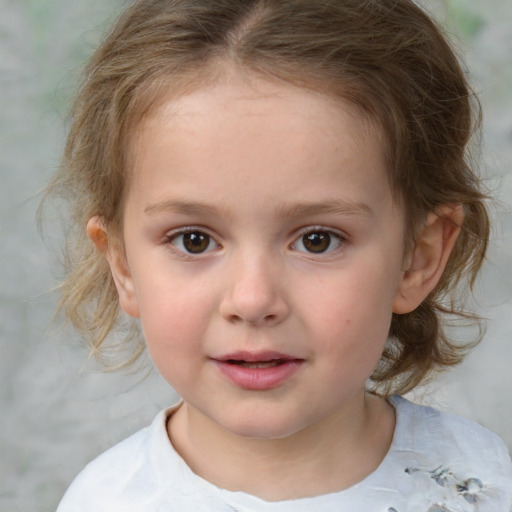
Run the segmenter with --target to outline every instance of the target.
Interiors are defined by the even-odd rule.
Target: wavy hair
[[[454,343],[443,328],[447,317],[477,319],[459,308],[457,291],[464,282],[472,284],[483,260],[489,235],[489,223],[481,186],[468,151],[468,142],[480,123],[480,108],[467,82],[466,76],[445,35],[426,13],[410,0],[137,0],[129,6],[91,57],[71,114],[71,125],[61,166],[47,192],[68,198],[70,210],[66,262],[66,278],[62,285],[59,306],[99,356],[108,352],[110,333],[122,323],[116,290],[106,261],[86,237],[86,220],[98,214],[110,229],[118,232],[122,222],[123,200],[129,179],[128,146],[133,129],[158,103],[162,96],[187,87],[198,87],[222,58],[242,69],[269,78],[277,78],[345,99],[381,127],[386,139],[386,157],[391,189],[405,213],[408,242],[413,243],[415,228],[441,204],[463,204],[466,220],[439,285],[417,309],[409,314],[393,315],[388,343],[372,379],[383,395],[408,391],[423,381],[433,370],[457,364],[475,343]],[[122,364],[134,361],[144,348],[140,336],[132,336],[136,343]]]

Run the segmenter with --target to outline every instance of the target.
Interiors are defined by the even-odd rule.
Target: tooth
[[[256,369],[261,368],[265,368],[274,367],[280,365],[282,362],[282,360],[272,360],[270,361],[254,361],[256,362],[240,361],[236,362],[236,364],[238,364],[244,367],[249,368],[254,368]]]

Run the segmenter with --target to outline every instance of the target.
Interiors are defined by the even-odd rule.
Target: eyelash
[[[319,255],[329,254],[336,251],[347,242],[346,237],[339,233],[327,228],[320,226],[310,226],[302,230],[289,247],[293,250],[314,256]],[[214,238],[201,228],[197,227],[187,227],[171,233],[165,237],[165,243],[171,245],[174,251],[185,257],[200,257],[222,246],[218,243]],[[185,247],[187,241],[182,238],[180,243],[175,242],[181,238],[187,235],[192,235],[188,242],[194,244],[199,249],[196,253],[189,247]],[[305,245],[305,242],[317,247],[321,250],[308,250]],[[305,238],[309,236],[309,241]],[[296,246],[300,244],[302,248]]]
[[[336,251],[341,247],[346,244],[347,240],[345,236],[340,233],[324,227],[322,226],[313,226],[302,229],[295,241],[290,246],[291,248],[312,256],[329,254]],[[305,239],[308,235],[319,235],[323,235],[315,239],[311,237],[309,241],[321,248],[323,243],[327,241],[328,245],[325,250],[316,251],[307,250],[304,245]],[[296,244],[301,244],[304,249],[298,249]],[[333,248],[332,245],[334,240],[338,240]]]
[[[187,227],[168,234],[165,238],[165,242],[171,246],[180,255],[191,257],[199,257],[215,249],[220,247],[220,246],[211,235],[208,234],[205,230],[198,227]],[[197,252],[187,250],[183,244],[187,242],[182,238],[180,243],[181,247],[175,242],[186,235],[199,235],[197,240],[192,239],[191,241],[200,244],[206,237],[207,241],[207,245],[205,249]]]

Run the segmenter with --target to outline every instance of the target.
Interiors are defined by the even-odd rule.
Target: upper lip
[[[273,351],[261,351],[257,352],[243,351],[239,351],[237,352],[231,353],[215,358],[218,361],[224,362],[229,361],[261,362],[264,362],[276,360],[299,360],[300,358],[295,357],[288,354],[285,354]]]

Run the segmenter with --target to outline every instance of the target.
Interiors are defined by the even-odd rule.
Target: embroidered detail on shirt
[[[460,495],[464,497],[468,503],[476,503],[478,500],[478,494],[482,491],[484,486],[480,480],[476,478],[469,478],[462,483],[456,485],[457,491]]]
[[[465,502],[471,506],[471,510],[475,510],[481,497],[485,494],[486,489],[482,481],[476,477],[472,477],[464,479],[458,478],[449,467],[443,466],[439,466],[431,470],[420,467],[408,467],[403,471],[410,476],[421,475],[427,476],[440,487],[446,489],[455,499],[459,505],[450,499],[450,504],[444,503],[444,498],[441,502],[431,503],[429,508],[424,512],[453,512],[454,509],[450,508],[451,505],[455,506],[456,510],[460,510],[460,505]],[[387,512],[401,512],[393,507],[389,507]]]

